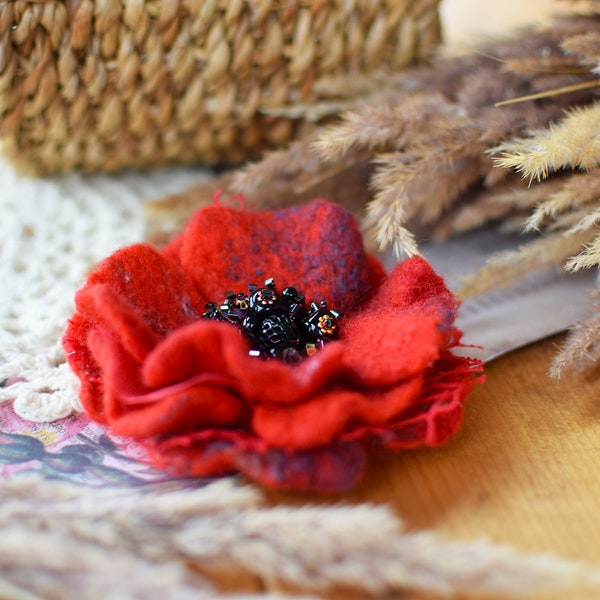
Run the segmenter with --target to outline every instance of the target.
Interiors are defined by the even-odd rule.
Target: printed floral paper
[[[133,439],[108,435],[106,428],[91,421],[87,415],[81,414],[49,423],[35,423],[23,419],[14,412],[10,403],[0,404],[0,478],[37,474],[49,479],[66,480],[88,485],[134,485],[163,482],[171,479],[162,472],[150,467],[144,450]]]

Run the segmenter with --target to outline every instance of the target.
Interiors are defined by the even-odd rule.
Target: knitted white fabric
[[[39,422],[59,419],[78,409],[78,382],[66,363],[60,340],[64,327],[74,308],[74,295],[91,266],[120,247],[141,240],[143,235],[142,206],[144,201],[180,191],[208,177],[208,171],[193,168],[161,169],[145,172],[131,172],[114,176],[73,174],[45,179],[33,179],[17,174],[10,165],[0,161],[0,382],[18,378],[23,380],[0,388],[0,402],[14,400],[15,411],[26,419]]]

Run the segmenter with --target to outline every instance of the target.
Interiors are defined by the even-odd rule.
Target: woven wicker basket
[[[396,70],[429,53],[439,39],[438,0],[22,0],[0,2],[0,134],[4,152],[22,167],[41,173],[72,170],[114,170],[129,166],[146,166],[178,162],[231,163],[255,156],[259,151],[288,142],[302,120],[285,114],[285,109],[352,95],[352,82],[376,70]]]

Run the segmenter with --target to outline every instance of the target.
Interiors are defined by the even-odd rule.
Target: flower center
[[[266,358],[275,358],[289,362],[297,362],[311,355],[330,341],[337,339],[339,332],[338,322],[342,315],[337,310],[327,308],[327,301],[312,302],[307,309],[304,296],[295,287],[287,287],[279,294],[273,279],[267,279],[263,288],[250,284],[247,292],[227,292],[222,303],[208,303],[203,318],[227,322],[236,325],[249,340],[252,346],[251,355]]]

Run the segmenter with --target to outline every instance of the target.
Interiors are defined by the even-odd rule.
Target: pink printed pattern
[[[65,479],[89,485],[136,485],[146,483],[164,482],[170,478],[148,466],[144,450],[134,440],[108,435],[104,427],[93,422],[84,414],[74,416],[51,423],[34,423],[20,418],[14,411],[10,403],[0,404],[0,479],[35,473],[51,479]]]

